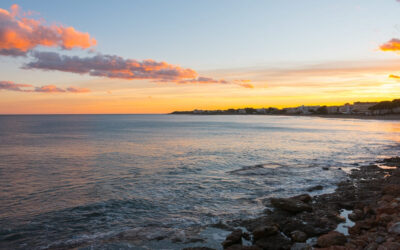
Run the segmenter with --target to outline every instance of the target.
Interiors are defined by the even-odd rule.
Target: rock
[[[297,242],[298,243],[293,244],[291,248],[289,249],[292,250],[311,250],[313,249],[312,246],[308,245],[310,244],[305,243],[301,243]]]
[[[265,225],[267,226],[262,226],[258,227],[252,231],[254,240],[258,240],[258,239],[270,236],[275,234],[279,232],[279,228],[275,225]]]
[[[222,244],[222,245],[224,249],[236,244],[242,244],[242,231],[241,229],[237,229],[232,232],[232,233],[227,236],[225,240]]]
[[[384,195],[385,194],[395,196],[396,196],[400,195],[400,185],[393,184],[389,184],[389,185],[384,186],[382,191]]]
[[[389,226],[388,231],[389,233],[400,234],[400,222],[397,222]]]
[[[322,167],[322,169],[326,171],[327,170],[329,170],[329,167]]]
[[[379,214],[376,218],[377,223],[383,225],[385,225],[391,221],[392,221],[393,218],[392,215],[389,215],[385,213],[380,213],[382,214]]]
[[[291,198],[271,198],[271,204],[276,208],[286,211],[294,213],[296,213],[304,211],[312,211],[312,207],[309,205],[300,200]]]
[[[296,196],[290,198],[293,199],[299,200],[306,203],[310,202],[312,199],[312,197],[308,194],[303,194],[301,195]]]
[[[332,231],[327,234],[320,236],[317,241],[317,245],[321,247],[328,247],[336,245],[345,245],[345,244],[347,241],[347,239],[345,235],[341,233],[334,231]]]
[[[289,250],[291,246],[291,241],[286,237],[281,234],[276,234],[267,238],[263,238],[256,241],[255,244],[263,249],[274,250]]]
[[[311,192],[319,190],[323,190],[324,187],[321,185],[316,185],[318,186],[311,187],[306,190],[309,192]]]
[[[362,211],[359,209],[354,209],[353,213],[349,214],[348,218],[353,221],[357,221],[362,219],[364,218],[364,214],[363,211]]]
[[[308,238],[306,233],[302,232],[303,231],[295,230],[297,231],[293,231],[290,235],[290,236],[292,240],[292,241],[297,242],[305,242],[307,239]]]
[[[190,247],[186,248],[181,249],[183,250],[214,250],[216,249],[205,247]]]
[[[364,248],[364,250],[378,250],[376,249],[380,246],[376,243],[375,242],[371,243]]]
[[[260,247],[256,246],[245,246],[238,244],[236,244],[231,246],[227,248],[225,249],[227,250],[263,250]]]
[[[384,243],[378,247],[378,250],[396,250],[400,249],[400,243],[396,242],[386,242]]]

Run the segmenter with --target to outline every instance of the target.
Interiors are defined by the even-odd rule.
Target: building
[[[346,114],[351,114],[353,109],[353,106],[348,103],[344,104],[346,105],[339,106],[339,113]]]
[[[369,108],[377,104],[377,102],[354,102],[352,112],[358,114],[371,114],[371,112]]]
[[[339,113],[339,106],[328,106],[327,109],[327,113],[330,114],[335,114]]]

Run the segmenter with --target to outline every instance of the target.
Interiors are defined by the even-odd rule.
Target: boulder
[[[359,209],[354,209],[354,211],[348,216],[350,220],[355,221],[356,221],[360,220],[364,218],[364,214],[363,211],[362,211]]]
[[[225,249],[233,245],[237,244],[241,245],[242,243],[242,231],[241,229],[237,229],[232,232],[232,233],[227,236],[225,240],[222,244],[223,248]]]
[[[311,192],[319,190],[323,190],[324,187],[321,185],[316,185],[318,186],[314,186],[307,189],[308,192]]]
[[[334,231],[332,231],[327,234],[320,236],[317,241],[317,245],[321,247],[328,247],[336,245],[344,246],[347,241],[347,239],[345,235],[341,233]]]
[[[245,246],[238,244],[236,244],[231,246],[225,249],[228,250],[261,250],[263,249],[257,246]]]
[[[271,203],[274,207],[288,212],[295,213],[306,211],[312,211],[312,207],[304,202],[298,199],[292,198],[271,198]]]
[[[290,250],[312,250],[313,248],[313,247],[306,243],[302,243],[296,242],[298,243],[293,244]]]
[[[256,240],[273,235],[279,232],[279,228],[275,225],[267,225],[263,226],[260,226],[253,230],[253,236],[254,240]]]
[[[290,198],[293,199],[299,200],[306,203],[307,203],[311,201],[312,199],[312,197],[308,194],[303,194],[296,196]]]
[[[307,239],[308,238],[306,233],[302,232],[303,231],[295,230],[297,231],[293,231],[290,235],[291,238],[293,242],[305,242]]]
[[[393,184],[389,184],[389,185],[384,186],[382,191],[384,195],[385,194],[395,196],[399,196],[400,194],[400,185]]]
[[[378,250],[396,250],[400,249],[400,243],[396,242],[386,242],[384,243],[378,247]]]
[[[260,239],[255,242],[255,246],[256,245],[263,249],[274,250],[289,250],[291,246],[291,240],[281,234],[275,234],[275,235]]]

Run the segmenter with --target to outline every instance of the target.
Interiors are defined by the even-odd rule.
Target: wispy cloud
[[[27,84],[22,84],[16,83],[9,81],[0,81],[0,90],[4,90],[22,92],[30,92],[51,93],[85,93],[90,92],[90,90],[86,88],[71,87],[65,88],[67,89],[60,88],[54,85],[47,85],[39,87],[34,87],[33,85]]]
[[[11,6],[10,10],[0,9],[0,55],[13,56],[21,56],[40,45],[48,47],[59,47],[68,50],[76,47],[85,49],[96,45],[96,40],[87,33],[81,32],[76,30],[72,27],[67,27],[60,25],[47,25],[42,21],[26,17],[28,15],[21,12],[19,6],[15,4]]]

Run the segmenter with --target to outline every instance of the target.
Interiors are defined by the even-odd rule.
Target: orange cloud
[[[390,76],[389,74],[389,78],[396,79],[400,79],[400,76],[395,75],[391,74]]]
[[[393,39],[384,44],[380,46],[380,50],[385,51],[396,51],[394,52],[400,51],[400,39]]]
[[[29,51],[40,45],[48,47],[58,47],[69,50],[73,48],[78,48],[85,49],[96,45],[96,40],[90,37],[89,33],[84,33],[76,30],[72,27],[56,26],[58,25],[47,26],[41,21],[24,17],[20,17],[20,10],[19,6],[14,4],[9,11],[0,8],[0,55],[19,56],[24,55]]]
[[[20,84],[9,81],[0,81],[0,90],[4,90],[22,92],[30,92],[51,93],[67,93],[65,92],[74,93],[85,93],[90,92],[90,90],[85,88],[69,87],[67,89],[63,89],[58,87],[54,85],[47,85],[39,87],[34,87],[33,85],[27,84]]]
[[[234,80],[235,84],[236,84],[245,88],[254,88],[254,87],[251,83],[250,85],[251,80],[243,79],[239,79],[241,80]]]

